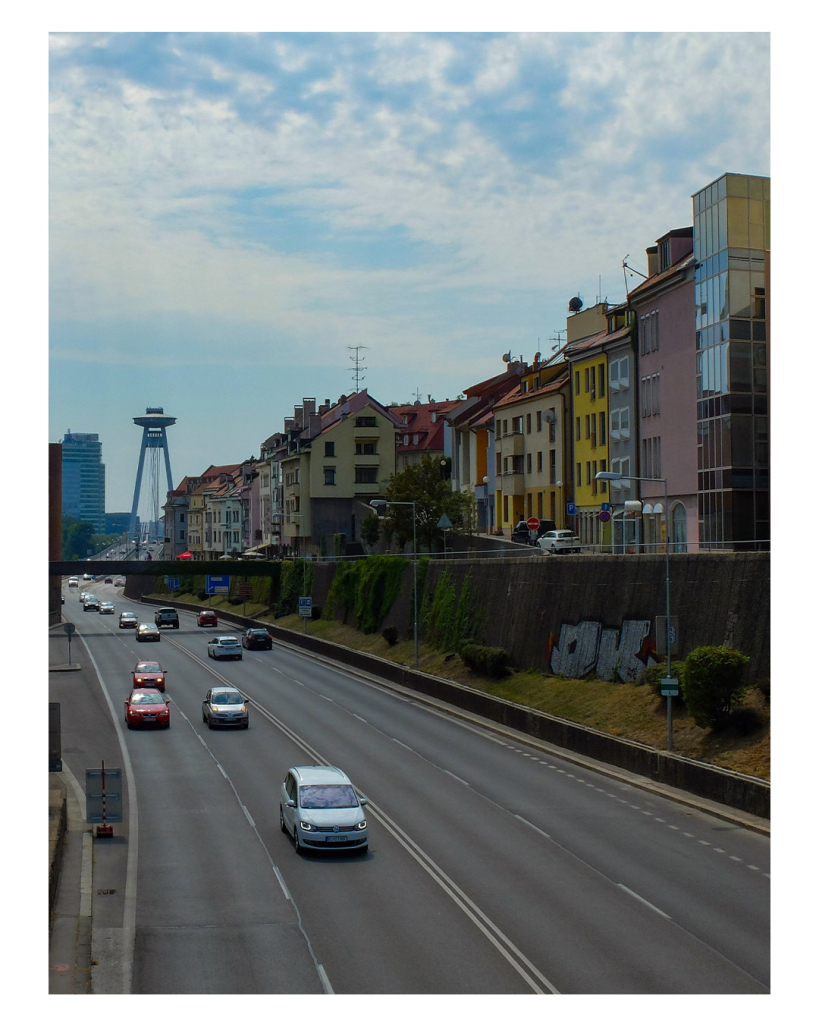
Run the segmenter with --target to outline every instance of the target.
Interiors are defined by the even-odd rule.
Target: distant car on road
[[[119,629],[128,628],[136,629],[138,625],[138,620],[136,615],[132,612],[121,612],[119,619]]]
[[[113,603],[109,601],[102,601],[99,605],[99,614],[115,614],[115,607]]]
[[[242,648],[238,640],[235,636],[215,636],[209,642],[207,648],[208,656],[215,659],[227,658],[242,659]]]
[[[551,554],[570,553],[579,553],[581,549],[579,538],[569,530],[549,530],[537,541],[538,546],[543,550]]]
[[[124,578],[118,577],[119,578],[115,578],[114,583],[115,586],[124,586],[125,584],[125,580]]]
[[[211,729],[218,725],[225,725],[238,726],[247,730],[249,724],[248,701],[237,689],[221,686],[211,688],[207,693],[202,705],[202,717]]]
[[[100,602],[97,596],[92,594],[87,594],[83,603],[84,607],[84,611],[88,612],[89,611],[99,612],[100,608]]]
[[[138,625],[136,638],[138,642],[156,642],[160,641],[161,637],[160,631],[156,625],[151,623],[142,623]]]
[[[154,725],[160,728],[169,728],[170,724],[169,704],[170,700],[156,689],[139,688],[132,691],[125,703],[125,721],[129,729],[138,726]]]
[[[541,519],[533,540],[526,520],[521,520],[515,525],[511,539],[515,542],[530,545],[536,543],[547,531],[556,529],[556,525],[554,521]]]
[[[248,628],[242,635],[242,647],[249,649],[262,649],[271,650],[273,643],[272,637],[266,629],[260,628]]]
[[[82,577],[84,581],[91,581],[93,578],[91,574],[87,573],[85,573]]]
[[[112,584],[114,579],[110,576],[106,576],[108,577],[105,577],[104,582],[106,584]]]
[[[163,607],[156,611],[154,620],[157,627],[166,627],[179,628],[179,619],[177,609],[170,607]]]
[[[197,626],[218,626],[218,620],[216,612],[210,609],[204,609],[199,612],[197,620]]]
[[[78,576],[71,576],[68,581],[68,588],[78,588],[79,584]]]
[[[165,686],[165,679],[166,673],[158,661],[139,661],[135,666],[132,674],[133,686],[136,688],[144,688],[155,687],[164,692]]]
[[[348,776],[337,767],[325,766],[291,767],[287,772],[280,790],[280,829],[294,839],[297,853],[302,853],[302,848],[329,849],[354,848],[365,854],[368,848],[367,822],[363,809],[368,800],[358,797]]]

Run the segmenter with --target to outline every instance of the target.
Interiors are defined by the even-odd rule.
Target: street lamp
[[[376,515],[383,515],[379,510],[389,505],[408,505],[412,507],[413,529],[413,599],[414,615],[413,630],[414,652],[414,669],[419,669],[418,650],[418,603],[417,580],[417,554],[416,531],[416,502],[389,501],[374,499],[368,504],[376,510]]]
[[[667,478],[653,478],[634,476],[617,472],[601,471],[595,475],[595,480],[618,481],[625,479],[640,482],[662,483],[664,491],[665,522],[666,526],[665,549],[665,560],[666,576],[665,581],[666,613],[666,652],[667,664],[666,679],[671,681],[671,628],[670,605],[670,566],[669,555],[670,523]],[[667,692],[667,750],[671,752],[673,745],[673,735],[671,695]]]

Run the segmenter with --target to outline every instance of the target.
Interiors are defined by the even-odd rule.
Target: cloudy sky
[[[50,441],[59,441],[66,431],[100,433],[107,470],[107,511],[130,510],[142,432],[131,421],[148,406],[162,406],[179,421],[168,431],[174,483],[213,464],[236,462],[251,455],[305,396],[334,400],[354,390],[352,350],[359,345],[364,385],[382,403],[451,398],[502,368],[501,356],[549,352],[566,320],[568,299],[625,298],[623,261],[644,272],[646,248],[667,230],[691,224],[691,194],[726,171],[770,174],[769,37],[766,33],[571,33],[536,32],[232,33],[51,32],[49,52]]]

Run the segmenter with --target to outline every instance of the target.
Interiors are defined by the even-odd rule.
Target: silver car
[[[249,724],[248,701],[239,691],[231,687],[220,686],[211,688],[207,693],[202,706],[202,718],[212,730],[216,725],[236,726],[247,729]]]
[[[552,554],[568,553],[571,552],[578,553],[581,551],[579,538],[569,530],[551,530],[544,533],[537,541],[538,546],[543,550]]]
[[[113,603],[109,601],[101,601],[99,608],[99,614],[115,614],[115,607]]]
[[[337,767],[325,766],[290,767],[281,786],[280,799],[280,829],[293,838],[297,854],[304,849],[353,849],[364,854],[368,848],[368,825],[363,808],[368,802],[366,798],[359,798],[348,776]]]

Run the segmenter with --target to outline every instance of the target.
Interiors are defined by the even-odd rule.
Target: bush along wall
[[[275,618],[298,613],[299,608],[298,601],[300,596],[311,596],[312,592],[314,573],[313,562],[304,559],[293,561],[285,561],[276,564],[279,571],[271,577],[270,594],[270,607]]]
[[[338,563],[328,594],[323,617],[333,618],[340,614],[343,623],[353,625],[362,633],[376,633],[399,594],[409,563],[407,559],[393,556],[371,556],[366,559],[350,563]]]
[[[421,616],[425,637],[428,643],[444,651],[460,651],[466,643],[478,641],[480,637],[480,617],[474,591],[469,573],[464,578],[458,591],[450,573],[446,570],[439,576],[433,592],[425,595]]]

